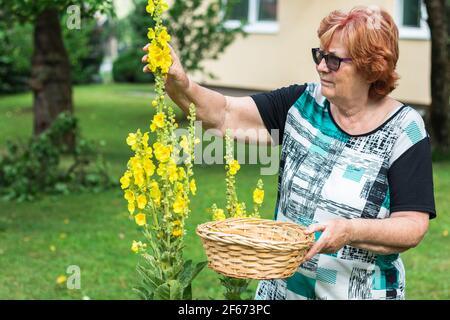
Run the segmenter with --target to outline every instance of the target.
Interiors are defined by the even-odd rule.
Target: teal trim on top
[[[320,105],[316,102],[315,98],[311,96],[308,90],[306,90],[294,104],[294,106],[298,111],[302,117],[323,134],[327,136],[343,142],[347,142],[350,137],[346,134],[337,128],[330,116],[326,107]],[[325,104],[328,102],[325,100]]]

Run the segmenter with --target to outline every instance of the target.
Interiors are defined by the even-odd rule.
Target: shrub
[[[101,155],[98,155],[98,147],[96,143],[80,138],[77,129],[77,120],[72,116],[66,113],[61,113],[48,130],[36,137],[31,138],[27,143],[7,141],[6,150],[0,154],[0,194],[6,201],[15,199],[19,201],[32,200],[41,193],[68,193],[72,191],[90,190],[97,192],[113,185],[112,180],[108,174],[108,167]],[[74,150],[68,150],[61,140],[70,132],[75,132],[76,138],[76,143]]]
[[[114,82],[121,82],[144,83],[154,82],[154,78],[153,74],[146,74],[142,72],[143,64],[136,58],[144,55],[143,51],[139,48],[129,48],[124,51],[121,54],[114,62],[112,71]]]

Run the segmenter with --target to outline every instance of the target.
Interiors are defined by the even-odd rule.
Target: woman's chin
[[[328,87],[321,86],[321,91],[322,95],[328,99],[332,98],[333,96],[334,98],[334,90]]]

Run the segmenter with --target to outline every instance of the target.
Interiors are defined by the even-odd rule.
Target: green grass
[[[129,251],[131,242],[142,238],[140,230],[129,220],[121,190],[117,188],[97,194],[86,193],[63,196],[48,196],[31,203],[16,203],[0,202],[0,299],[81,299],[84,295],[93,299],[134,299],[138,297],[131,290],[138,278],[134,268],[140,258]],[[151,119],[152,109],[150,105],[152,88],[147,85],[97,85],[76,87],[74,93],[76,115],[79,119],[83,136],[104,141],[103,152],[110,163],[113,175],[118,178],[124,169],[130,153],[124,141],[127,134],[139,128],[145,131]],[[420,245],[402,255],[406,270],[408,299],[450,299],[450,279],[447,275],[450,265],[449,237],[444,236],[443,232],[450,229],[450,199],[450,162],[439,162],[434,165],[436,199],[438,218],[430,223],[430,230]],[[204,260],[205,256],[199,239],[194,232],[195,226],[210,219],[205,209],[215,202],[223,206],[225,186],[223,166],[217,165],[199,165],[195,167],[198,190],[198,195],[192,199],[192,213],[188,221],[185,256],[196,261]],[[9,137],[26,139],[31,135],[32,124],[31,93],[0,97],[0,147]],[[218,275],[206,268],[193,283],[194,299],[222,298]],[[251,192],[260,173],[260,165],[244,165],[238,176],[238,187],[243,201],[251,203]],[[81,290],[70,290],[56,286],[56,276],[64,274],[69,265],[78,265],[81,270]],[[262,176],[265,185],[266,197],[262,210],[264,217],[271,219],[275,204],[277,180],[276,176]],[[56,251],[50,250],[50,246],[56,246]],[[256,282],[252,282],[251,290],[255,288]]]

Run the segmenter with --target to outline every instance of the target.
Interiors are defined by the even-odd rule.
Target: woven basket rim
[[[244,225],[247,224],[251,225],[258,224],[269,224],[275,227],[283,228],[285,226],[296,229],[305,230],[304,226],[292,222],[271,220],[258,218],[229,218],[221,221],[212,221],[201,224],[197,226],[196,231],[197,235],[204,239],[212,241],[218,241],[230,244],[235,244],[242,245],[256,249],[266,249],[270,246],[270,250],[281,251],[286,251],[302,249],[311,245],[313,241],[313,235],[305,235],[305,238],[291,241],[287,240],[279,240],[261,239],[230,233],[222,232],[216,229],[218,225],[225,224],[223,225],[236,224],[238,227],[240,223]]]

